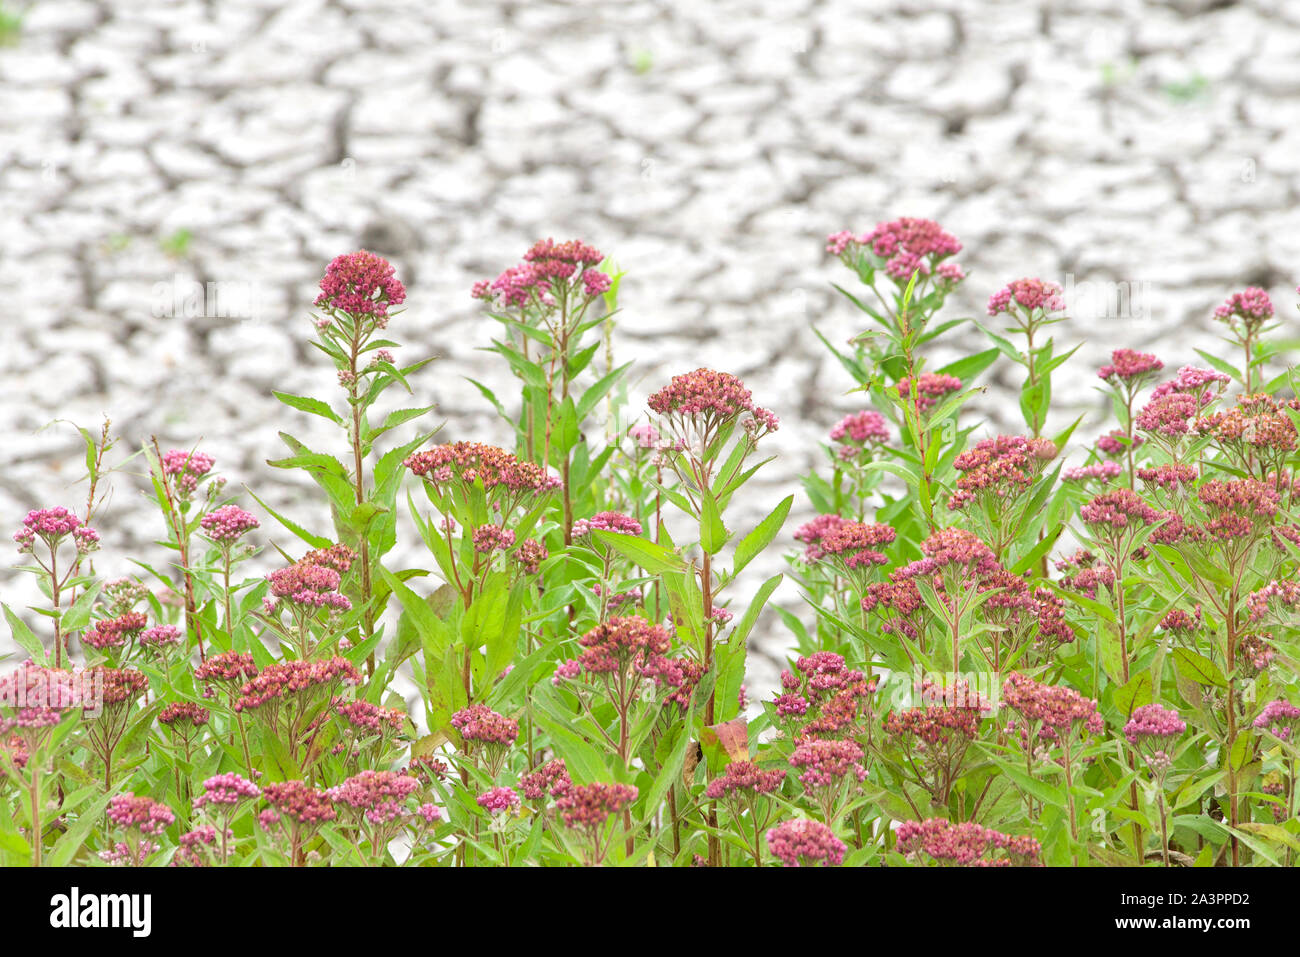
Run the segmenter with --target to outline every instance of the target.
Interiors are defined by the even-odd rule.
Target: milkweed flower
[[[1011,314],[1015,305],[1029,312],[1040,310],[1047,312],[1057,311],[1065,308],[1065,302],[1061,295],[1061,287],[1056,283],[1034,278],[1015,280],[991,296],[987,305],[987,311],[990,318],[1004,313]]]
[[[1029,837],[1010,836],[972,822],[953,823],[943,818],[932,818],[921,822],[905,821],[896,830],[898,852],[918,860],[922,854],[942,865],[965,866],[1034,866],[1038,864],[1041,848],[1038,841]],[[994,856],[999,850],[1003,856]]]
[[[234,505],[227,505],[207,513],[200,520],[200,525],[209,539],[226,548],[249,531],[259,527],[259,521],[250,513]]]
[[[496,787],[479,795],[476,799],[476,803],[494,817],[504,814],[512,814],[517,815],[521,804],[521,798],[511,787]]]
[[[1232,294],[1223,304],[1216,308],[1214,316],[1217,320],[1225,322],[1235,330],[1240,326],[1245,334],[1252,335],[1264,322],[1273,317],[1274,309],[1268,294],[1264,289],[1257,287],[1249,287],[1242,291]]]
[[[406,298],[406,290],[395,274],[395,268],[386,260],[364,249],[353,253],[341,255],[332,260],[319,284],[321,290],[313,305],[335,314],[342,313],[356,319],[372,320],[376,329],[387,328],[390,307],[402,304]]]
[[[1284,741],[1291,741],[1297,728],[1300,728],[1300,709],[1285,699],[1280,698],[1268,703],[1254,720],[1253,725],[1256,729],[1263,730]]]
[[[916,396],[915,403],[921,412],[928,411],[947,395],[959,391],[963,386],[962,380],[950,375],[938,373],[922,373],[916,380],[915,386]],[[907,399],[912,396],[913,384],[911,377],[905,377],[896,384],[900,398]]]
[[[153,836],[162,833],[175,822],[175,814],[169,807],[146,796],[137,796],[130,792],[114,796],[110,801],[106,813],[109,820],[117,827],[143,835]]]
[[[1163,783],[1164,775],[1171,763],[1169,752],[1175,740],[1186,731],[1186,724],[1175,710],[1165,708],[1159,704],[1154,703],[1135,708],[1123,731],[1126,739],[1144,758],[1159,780]]]
[[[770,852],[787,867],[813,866],[837,866],[842,863],[847,849],[846,845],[836,837],[833,830],[822,822],[811,820],[788,820],[767,831],[766,838]]]
[[[197,489],[199,481],[211,471],[216,461],[212,457],[202,452],[172,449],[163,455],[161,464],[164,475],[173,479],[178,498],[182,501],[189,501]]]
[[[1164,368],[1164,363],[1153,354],[1139,352],[1129,349],[1117,349],[1111,353],[1111,363],[1101,366],[1098,371],[1098,377],[1109,382],[1125,384],[1133,389]]]

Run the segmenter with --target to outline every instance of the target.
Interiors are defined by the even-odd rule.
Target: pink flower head
[[[1099,480],[1104,483],[1116,477],[1122,472],[1122,468],[1116,461],[1105,461],[1085,466],[1066,469],[1062,474],[1063,480],[1080,482],[1090,480]]]
[[[928,411],[944,397],[962,388],[962,380],[950,375],[935,373],[922,373],[917,380],[916,391],[917,391],[916,404],[922,412]],[[912,381],[908,376],[899,381],[897,387],[900,397],[906,399],[912,396]]]
[[[950,497],[948,508],[959,511],[972,501],[982,501],[991,504],[1010,499],[1030,488],[1057,453],[1056,445],[1047,439],[1004,435],[982,440],[954,460],[954,467],[962,474],[957,483],[957,491]]]
[[[634,536],[639,536],[642,532],[642,527],[639,521],[632,517],[616,511],[604,511],[596,514],[589,519],[580,519],[573,523],[572,537],[576,539],[587,535],[593,530],[597,530]]]
[[[563,263],[575,266],[599,264],[605,257],[599,250],[579,240],[571,240],[559,243],[550,238],[536,242],[524,255],[524,261],[540,263]]]
[[[594,833],[599,830],[610,816],[618,813],[635,801],[639,793],[636,787],[623,784],[592,783],[585,785],[572,785],[557,799],[556,808],[566,826]]]
[[[821,559],[826,553],[821,546],[822,541],[829,535],[849,521],[836,514],[819,515],[819,517],[799,527],[793,535],[794,539],[807,545],[804,555],[804,561],[810,564]]]
[[[933,818],[921,822],[905,821],[897,827],[898,850],[909,857],[924,855],[939,863],[960,866],[1033,866],[1037,864],[1042,848],[1034,838],[1010,836],[972,822],[953,823],[943,818]],[[989,856],[1000,851],[1006,856]]]
[[[520,796],[510,787],[496,787],[479,795],[476,799],[476,803],[487,811],[493,816],[510,813],[517,814],[521,804]]]
[[[1300,709],[1286,700],[1280,698],[1268,703],[1252,723],[1256,729],[1265,730],[1281,740],[1290,741],[1300,724]]]
[[[1042,684],[1014,671],[1003,684],[1003,701],[1007,706],[1023,715],[1027,723],[1041,725],[1040,734],[1052,739],[1068,736],[1076,727],[1088,733],[1099,734],[1104,730],[1104,723],[1097,709],[1097,702],[1086,698],[1070,688]]]
[[[143,632],[147,625],[147,618],[145,614],[137,612],[128,612],[111,619],[102,619],[96,622],[92,628],[83,634],[82,639],[83,643],[98,650],[120,649]]]
[[[195,809],[210,805],[232,807],[245,801],[255,799],[261,795],[261,789],[254,783],[234,772],[229,772],[206,779],[203,784],[205,792],[194,799]]]
[[[740,796],[768,795],[779,789],[786,778],[787,771],[782,768],[763,770],[749,760],[738,760],[728,764],[723,775],[710,781],[706,789],[706,796],[715,801]]]
[[[143,835],[153,836],[164,832],[175,820],[174,812],[168,807],[146,796],[137,796],[129,791],[115,796],[111,799],[107,811],[108,818],[116,826],[125,830],[134,830]]]
[[[502,715],[481,704],[475,704],[459,711],[452,715],[450,724],[459,732],[466,743],[478,743],[508,746],[514,743],[519,733],[517,720]]]
[[[817,545],[822,554],[837,557],[850,572],[885,564],[889,560],[879,549],[895,541],[896,530],[889,525],[852,522],[843,522],[825,534]]]
[[[57,548],[58,544],[69,535],[73,535],[79,553],[86,554],[98,546],[99,536],[93,529],[83,524],[76,514],[61,506],[30,511],[23,521],[23,526],[12,536],[19,546],[20,553],[31,553],[36,538],[40,538],[51,549]]]
[[[227,505],[205,514],[200,521],[200,525],[207,533],[208,538],[224,546],[234,542],[250,530],[260,527],[257,518],[250,513],[234,505]]]
[[[1123,381],[1132,385],[1142,382],[1163,368],[1164,363],[1153,354],[1142,353],[1129,349],[1118,349],[1112,352],[1111,363],[1103,366],[1098,371],[1099,378],[1109,381]]]
[[[940,261],[961,251],[961,243],[931,220],[904,217],[892,222],[881,223],[857,241],[868,248],[875,256],[885,261],[885,272],[900,285],[906,285],[918,270],[923,276],[931,274]]]
[[[661,438],[659,431],[650,423],[640,423],[629,428],[628,435],[636,441],[639,448],[643,450],[652,450],[657,448]]]
[[[833,441],[847,444],[851,443],[861,446],[871,443],[883,443],[889,441],[890,433],[883,415],[873,410],[865,410],[845,416],[831,429],[829,438]]]
[[[286,599],[293,604],[309,608],[324,608],[334,611],[346,611],[351,609],[351,601],[339,591],[341,576],[337,569],[300,560],[291,566],[271,572],[267,577],[271,595],[278,599]]]
[[[355,732],[371,735],[381,735],[402,730],[407,719],[407,714],[398,708],[388,708],[363,701],[354,702],[336,702],[335,711]]]
[[[822,822],[802,819],[783,822],[767,832],[766,839],[769,851],[787,867],[812,866],[837,866],[842,863],[847,849],[845,844],[836,837],[832,829]]]
[[[337,813],[327,793],[309,786],[301,779],[267,784],[263,789],[263,796],[278,814],[273,817],[268,817],[263,823],[264,828],[278,820],[280,816],[286,816],[300,826],[312,827],[337,819]]]
[[[1248,330],[1252,330],[1274,315],[1274,310],[1267,292],[1259,287],[1249,287],[1243,291],[1232,294],[1225,303],[1217,308],[1214,314],[1215,318],[1233,325],[1240,321]]]
[[[455,482],[468,490],[480,482],[488,493],[501,492],[513,495],[523,493],[541,493],[558,487],[559,481],[537,465],[519,459],[502,449],[478,443],[458,442],[411,455],[403,462],[406,467],[438,490]]]
[[[387,260],[365,250],[338,256],[327,266],[325,274],[320,283],[320,292],[315,301],[315,306],[337,313],[344,313],[356,319],[371,318],[378,329],[386,328],[389,316],[388,307],[402,304],[406,298],[406,291],[402,283],[395,277],[395,269]]]
[[[161,650],[179,645],[182,641],[184,636],[178,627],[171,625],[160,625],[143,631],[139,636],[139,643],[143,647]]]
[[[1057,311],[1065,308],[1060,286],[1054,282],[1028,278],[1014,281],[990,297],[987,308],[989,317],[1013,311],[1012,302],[1029,312],[1040,310],[1047,312]]]
[[[177,496],[182,501],[189,501],[197,489],[199,479],[208,474],[215,464],[212,457],[202,452],[173,449],[164,454],[161,463],[164,474],[173,478]]]
[[[838,787],[843,781],[853,779],[861,782],[866,776],[865,767],[861,764],[864,755],[861,746],[851,739],[820,739],[814,738],[798,744],[788,760],[791,766],[802,771],[799,775],[799,780],[808,790]]]
[[[251,654],[237,652],[232,650],[218,654],[210,658],[195,670],[195,678],[204,683],[213,682],[240,683],[259,674]]]
[[[512,554],[512,559],[520,565],[527,574],[537,574],[541,563],[548,558],[548,552],[544,544],[532,537],[524,540]]]
[[[535,771],[524,775],[520,781],[520,787],[527,799],[535,801],[543,799],[548,793],[552,798],[562,796],[572,785],[564,759],[553,759]]]
[[[1154,703],[1135,708],[1130,719],[1123,729],[1125,737],[1133,747],[1155,746],[1162,750],[1168,748],[1170,741],[1186,732],[1186,724],[1180,717],[1177,711],[1165,708],[1161,705]]]
[[[582,273],[584,295],[592,297],[606,293],[612,286],[612,280],[609,275],[594,269],[587,269]]]
[[[670,384],[652,395],[647,402],[651,410],[661,415],[686,418],[701,417],[707,420],[727,421],[737,418],[742,412],[752,412],[754,408],[752,394],[735,375],[701,368],[694,371],[673,377]]]
[[[235,712],[255,710],[269,703],[278,703],[286,698],[307,696],[322,691],[330,691],[342,685],[356,685],[361,683],[361,675],[350,661],[340,657],[327,659],[299,660],[272,663],[244,685],[234,707]]]
[[[1123,430],[1115,429],[1099,438],[1096,443],[1098,450],[1109,456],[1116,457],[1124,455],[1129,448],[1135,449],[1144,443],[1145,439],[1141,436],[1135,435],[1130,438]]]
[[[165,707],[158,717],[159,723],[165,726],[185,730],[201,727],[208,724],[210,717],[209,710],[193,703],[187,702],[173,702]]]
[[[990,574],[1000,568],[991,548],[972,532],[955,527],[937,530],[921,543],[924,558],[897,569],[891,576],[898,582],[920,576],[941,574],[947,571],[953,572],[963,579]]]
[[[404,803],[419,789],[419,781],[414,777],[390,771],[364,770],[325,792],[338,808],[345,808],[374,825],[388,824],[404,815]]]
[[[495,551],[505,551],[512,547],[515,541],[515,533],[498,525],[491,524],[477,527],[473,533],[472,538],[474,550],[481,554],[489,554]]]

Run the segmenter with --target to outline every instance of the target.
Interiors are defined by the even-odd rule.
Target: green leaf
[[[339,425],[345,425],[343,418],[336,414],[328,404],[318,399],[300,396],[282,392],[272,391],[273,396],[283,403],[295,409],[325,418]]]
[[[98,596],[101,585],[97,583],[84,591],[68,609],[64,612],[60,621],[60,625],[65,634],[78,631],[86,627],[89,623],[94,603]]]
[[[289,519],[283,516],[267,504],[246,486],[245,490],[253,499],[285,528],[314,549],[326,548],[333,544],[329,539],[309,532]]]
[[[702,512],[700,522],[700,543],[702,548],[711,555],[717,554],[725,545],[729,537],[721,516],[717,501],[709,490],[705,489],[702,493]]]
[[[739,541],[736,547],[733,574],[737,574],[768,546],[782,528],[792,506],[794,496],[786,497],[768,516],[764,518],[754,530]]]
[[[1001,350],[996,347],[982,352],[964,357],[936,370],[937,374],[950,375],[961,380],[965,383],[979,375],[995,362]]]
[[[591,535],[598,541],[653,575],[682,571],[687,566],[682,558],[674,552],[648,540],[635,536],[601,530],[592,530]]]
[[[1148,672],[1143,672],[1132,678],[1127,684],[1116,689],[1113,696],[1113,702],[1126,720],[1131,716],[1135,708],[1144,706],[1153,702],[1153,688],[1151,676]]]
[[[1186,680],[1202,685],[1208,685],[1222,688],[1227,686],[1227,681],[1222,672],[1214,662],[1205,656],[1185,648],[1176,648],[1171,652],[1176,673]]]
[[[48,659],[44,648],[40,640],[32,631],[12,610],[7,604],[0,603],[5,617],[9,624],[14,641],[30,655],[33,661],[42,666],[48,666]]]

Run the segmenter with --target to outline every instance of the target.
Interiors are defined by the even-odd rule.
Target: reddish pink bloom
[[[1214,314],[1215,318],[1234,324],[1239,321],[1251,330],[1274,316],[1274,310],[1270,299],[1266,291],[1258,287],[1249,287],[1243,291],[1232,294],[1225,303],[1217,308]]]
[[[1013,311],[1012,302],[1029,312],[1040,310],[1047,312],[1057,311],[1065,308],[1060,286],[1054,282],[1028,278],[1014,281],[990,297],[987,308],[989,317]]]
[[[1142,353],[1129,349],[1117,349],[1112,352],[1111,363],[1100,368],[1097,375],[1104,380],[1118,380],[1134,385],[1148,378],[1163,368],[1163,362],[1152,354]]]
[[[396,278],[394,267],[386,260],[364,249],[353,253],[337,256],[328,266],[320,284],[321,291],[313,304],[332,312],[345,313],[355,318],[369,317],[378,329],[387,328],[389,306],[399,305],[406,300],[405,286]]]
[[[950,375],[935,373],[922,373],[917,380],[917,393],[916,404],[922,412],[928,411],[946,396],[961,389],[963,384],[961,380]],[[899,381],[897,387],[900,397],[906,399],[912,395],[912,381],[910,377],[906,377]]]
[[[922,822],[904,821],[897,829],[898,848],[901,853],[911,856],[923,854],[942,864],[951,864],[959,866],[1032,866],[1037,864],[1042,849],[1034,838],[1010,836],[972,822],[953,823],[943,818],[933,818]],[[986,858],[985,854],[1001,850],[1007,856]]]
[[[784,822],[769,830],[766,835],[768,849],[787,867],[814,866],[836,866],[842,863],[847,848],[845,844],[836,837],[832,829],[819,821],[807,820],[792,820]]]
[[[150,836],[159,834],[166,830],[175,820],[174,812],[168,807],[146,796],[137,796],[129,791],[111,798],[106,814],[110,821],[116,826],[125,830],[136,830],[141,834]]]
[[[872,409],[844,416],[830,431],[830,439],[835,442],[852,443],[863,445],[870,442],[883,443],[888,441],[890,434],[884,416]]]
[[[464,742],[507,746],[512,745],[518,736],[518,722],[514,719],[506,717],[481,704],[474,704],[451,715],[451,726],[460,732]]]
[[[507,813],[516,813],[521,804],[520,796],[510,787],[497,787],[478,795],[475,802],[494,816]]]
[[[200,519],[200,524],[211,540],[223,545],[229,545],[251,530],[259,527],[259,522],[252,514],[234,505],[227,505],[206,514]]]

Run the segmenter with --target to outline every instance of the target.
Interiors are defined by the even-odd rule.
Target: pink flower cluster
[[[556,800],[556,808],[565,824],[571,828],[582,829],[594,834],[610,816],[618,813],[637,799],[640,791],[633,785],[592,783],[585,785],[572,785]]]
[[[889,559],[878,549],[894,542],[896,537],[896,530],[889,525],[852,522],[842,522],[823,536],[818,544],[819,550],[825,555],[835,556],[851,571],[875,565],[885,565]]]
[[[558,758],[550,761],[534,771],[522,776],[520,780],[520,788],[528,800],[541,800],[548,794],[554,798],[560,797],[573,786],[564,760]]]
[[[513,560],[517,562],[527,574],[536,574],[539,570],[540,564],[548,558],[548,552],[544,544],[533,538],[528,538],[522,542],[512,555]]]
[[[805,544],[804,561],[809,564],[819,561],[826,553],[821,546],[822,541],[829,535],[849,521],[836,514],[824,514],[799,527],[793,534],[794,539]]]
[[[797,658],[794,670],[783,670],[781,677],[782,693],[774,702],[778,716],[799,722],[799,739],[841,734],[852,730],[857,724],[862,707],[876,686],[861,671],[847,668],[843,655],[823,651]]]
[[[474,550],[481,554],[489,554],[495,551],[505,551],[514,546],[516,536],[513,531],[496,524],[488,524],[474,529],[472,536]]]
[[[493,788],[479,795],[476,799],[476,803],[494,816],[509,813],[516,813],[521,804],[520,796],[511,788],[502,786]]]
[[[232,650],[215,655],[195,669],[195,678],[202,682],[242,682],[247,678],[256,677],[258,671],[251,654],[238,652]]]
[[[954,459],[954,467],[962,474],[957,483],[957,489],[948,502],[950,510],[960,510],[971,502],[981,498],[996,500],[1008,499],[1029,488],[1041,473],[1046,463],[1056,457],[1056,445],[1047,439],[1001,435],[983,440]]]
[[[267,576],[271,595],[276,599],[286,599],[293,604],[309,608],[324,608],[334,611],[349,611],[352,606],[350,600],[338,590],[341,582],[341,576],[337,569],[300,560],[292,565],[272,572]],[[275,602],[268,599],[267,603],[270,609],[274,607]]]
[[[589,674],[605,674],[626,673],[629,668],[643,676],[654,678],[657,683],[674,687],[680,686],[685,679],[680,664],[667,656],[672,644],[672,636],[668,629],[637,616],[612,617],[590,630],[578,640],[584,650],[577,660],[577,664]]]
[[[897,582],[920,576],[927,576],[953,572],[965,579],[992,573],[1000,568],[991,548],[974,533],[958,527],[938,529],[921,543],[921,549],[925,557],[895,570],[890,577]]]
[[[83,643],[98,650],[122,648],[144,630],[148,624],[146,615],[138,612],[127,612],[112,619],[102,619],[94,623],[93,628],[84,633],[82,637]]]
[[[407,716],[405,712],[399,709],[382,707],[365,701],[345,702],[336,702],[335,710],[353,729],[370,734],[377,735],[390,731],[399,731],[404,727]]]
[[[309,827],[335,820],[338,814],[327,792],[311,787],[301,780],[292,780],[267,784],[263,789],[263,796],[279,815],[285,815],[298,824]],[[264,814],[262,819],[263,827],[277,818]]]
[[[66,536],[72,535],[78,553],[84,555],[99,548],[99,535],[95,530],[83,524],[76,514],[61,506],[30,511],[24,519],[22,527],[13,536],[19,547],[19,552],[24,554],[31,553],[37,536],[51,549],[55,549]]]
[[[361,683],[361,675],[353,664],[340,656],[322,660],[277,662],[269,665],[242,687],[240,697],[233,707],[236,712],[256,709],[269,702],[277,702],[291,696],[344,684],[355,685]]]
[[[643,529],[641,523],[632,517],[616,511],[606,511],[595,514],[589,519],[579,519],[573,523],[572,532],[573,538],[584,537],[594,530],[637,536],[641,534]]]
[[[208,474],[215,464],[214,459],[205,453],[176,449],[172,449],[163,455],[161,464],[164,474],[173,478],[177,496],[183,501],[188,501],[197,489],[199,479]]]
[[[363,815],[369,823],[379,825],[390,823],[404,814],[403,803],[420,788],[419,781],[414,777],[390,771],[366,770],[344,780],[341,784],[329,789],[325,793],[333,802]]]
[[[1274,309],[1268,294],[1264,289],[1257,287],[1249,287],[1242,291],[1232,294],[1223,304],[1216,308],[1214,315],[1216,319],[1231,322],[1236,319],[1252,329],[1274,315]]]
[[[259,527],[259,521],[250,513],[234,505],[227,505],[205,514],[200,521],[200,525],[207,533],[208,538],[221,545],[229,545],[251,530]]]
[[[890,433],[883,415],[875,410],[865,410],[847,415],[830,430],[829,437],[834,442],[862,445],[872,442],[883,443],[889,441]]]
[[[377,328],[386,328],[389,316],[388,307],[402,304],[406,298],[406,291],[402,283],[395,277],[395,269],[386,259],[364,250],[338,256],[327,266],[325,274],[320,283],[320,292],[315,301],[315,306],[357,318],[367,317],[373,320]]]
[[[1012,312],[1014,303],[1029,312],[1040,310],[1047,312],[1057,311],[1065,308],[1065,302],[1061,295],[1061,287],[1056,283],[1035,278],[1027,278],[1014,281],[990,297],[987,307],[989,317]]]
[[[109,819],[114,825],[125,830],[137,830],[141,835],[151,836],[163,833],[175,820],[175,814],[169,807],[146,796],[137,796],[129,792],[112,797],[106,812]]]
[[[1103,482],[1108,482],[1119,475],[1123,471],[1119,463],[1112,461],[1104,461],[1085,466],[1077,467],[1064,470],[1062,474],[1064,480],[1073,481],[1099,480]]]
[[[1104,365],[1098,370],[1099,378],[1109,381],[1120,380],[1132,385],[1139,383],[1163,369],[1164,363],[1153,354],[1143,353],[1128,349],[1117,349],[1112,352],[1110,364]]]
[[[1129,437],[1122,429],[1115,429],[1097,439],[1097,449],[1105,454],[1114,457],[1124,456],[1129,448],[1135,449],[1144,443],[1145,439],[1141,436],[1136,435]]]
[[[749,760],[737,760],[728,764],[723,775],[710,781],[706,788],[706,796],[711,799],[720,800],[739,795],[768,795],[780,788],[785,779],[787,772],[782,768],[763,770]]]
[[[409,456],[403,463],[410,471],[436,486],[446,485],[454,481],[470,488],[480,481],[486,490],[504,489],[514,492],[542,492],[558,487],[559,480],[531,462],[522,461],[500,448],[479,443],[460,442],[438,447]]]
[[[1300,709],[1286,700],[1280,698],[1268,703],[1254,721],[1253,725],[1256,729],[1265,730],[1281,740],[1290,741],[1300,725]]]
[[[261,789],[251,781],[234,772],[229,772],[206,779],[203,783],[204,793],[196,797],[193,802],[196,809],[210,805],[233,806],[247,800],[255,799],[261,795]]]
[[[950,375],[938,373],[922,373],[916,380],[916,396],[915,403],[921,412],[928,411],[947,395],[959,391],[962,387],[962,380]],[[906,399],[912,396],[912,378],[905,377],[896,385],[901,398]]]
[[[896,830],[899,851],[906,855],[924,854],[940,863],[961,866],[1032,866],[1037,864],[1042,850],[1037,840],[1029,837],[1010,836],[972,822],[953,823],[940,817],[921,821],[903,821]],[[990,851],[1003,851],[1006,857],[985,857]]]
[[[788,867],[811,866],[837,866],[842,863],[847,849],[845,844],[835,836],[834,831],[823,822],[799,819],[786,821],[769,830],[766,835],[767,846],[772,854]]]
[[[661,415],[688,418],[699,417],[707,423],[714,424],[734,420],[745,412],[770,416],[768,412],[755,406],[750,392],[737,376],[704,368],[700,368],[691,372],[674,376],[669,384],[648,398],[649,409]]]
[[[509,746],[517,739],[519,731],[518,721],[504,716],[481,704],[474,704],[451,715],[451,724],[461,735],[462,739],[467,743],[479,743]]]
[[[929,275],[940,261],[961,251],[962,244],[935,222],[918,218],[904,217],[897,220],[878,224],[872,231],[857,239],[860,244],[869,248],[875,256],[885,261],[885,272],[898,283],[904,286],[918,270],[922,276]]]
[[[1097,709],[1097,701],[1085,698],[1071,688],[1042,684],[1014,671],[1003,684],[1003,701],[1007,706],[1023,715],[1029,724],[1042,724],[1042,734],[1050,739],[1056,736],[1068,736],[1076,725],[1088,733],[1099,734],[1104,730],[1104,723]]]

